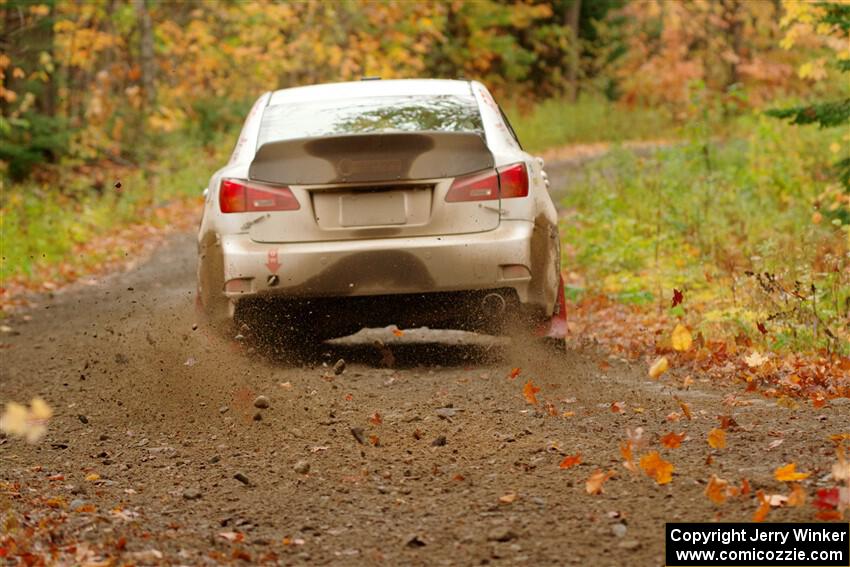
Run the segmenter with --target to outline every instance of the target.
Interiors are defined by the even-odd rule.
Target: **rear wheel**
[[[198,287],[197,294],[197,300],[198,306],[209,324],[215,329],[224,330],[231,324],[229,299],[224,295],[224,267],[223,254],[214,234],[208,234],[202,239],[199,249],[199,262],[197,278]]]

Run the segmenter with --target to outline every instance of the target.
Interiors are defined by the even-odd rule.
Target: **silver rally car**
[[[497,103],[482,83],[456,80],[368,80],[283,89],[261,95],[248,115],[229,163],[211,175],[199,232],[198,303],[211,320],[219,323],[261,314],[274,333],[293,338],[309,334],[326,338],[352,333],[366,326],[454,328],[499,333],[512,320],[527,333],[555,338],[564,337],[565,319],[556,213],[541,160],[526,153]]]

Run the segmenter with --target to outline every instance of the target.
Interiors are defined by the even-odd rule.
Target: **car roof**
[[[312,85],[278,90],[272,93],[268,103],[269,106],[298,102],[385,96],[427,96],[441,95],[472,96],[472,89],[470,81],[438,79],[411,79],[381,80],[377,79]]]

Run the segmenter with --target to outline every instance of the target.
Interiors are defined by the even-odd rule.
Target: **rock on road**
[[[15,530],[17,544],[44,553],[53,545],[66,557],[118,556],[136,563],[213,564],[244,560],[285,564],[490,565],[663,565],[664,521],[748,521],[758,504],[752,494],[715,506],[703,494],[710,474],[772,493],[788,493],[772,476],[775,467],[794,461],[816,480],[828,472],[833,448],[827,434],[848,429],[847,406],[789,409],[745,392],[739,384],[711,384],[697,376],[689,391],[647,379],[645,365],[630,365],[577,345],[557,355],[539,345],[464,339],[467,335],[439,334],[440,343],[419,342],[416,332],[402,338],[383,332],[395,362],[391,369],[371,340],[326,345],[303,361],[270,359],[197,328],[194,301],[195,246],[191,235],[177,235],[137,270],[108,277],[100,284],[42,298],[38,307],[8,320],[18,334],[1,337],[0,401],[43,397],[55,410],[45,438],[35,446],[10,438],[0,438],[0,509],[55,519],[57,528],[37,528],[30,539]],[[621,465],[620,443],[639,426],[649,445],[676,466],[672,483],[660,486],[642,473],[632,474]],[[705,442],[719,415],[731,415],[739,425],[728,433],[726,450],[712,450]],[[587,495],[584,482],[595,470],[616,471],[599,495]],[[810,520],[814,511],[808,506],[773,510],[771,520]],[[688,434],[680,449],[663,450],[656,439],[672,430]],[[521,390],[529,378],[541,389],[537,407],[526,402]],[[669,422],[667,416],[680,408],[677,397],[690,405],[694,419]],[[565,455],[581,454],[581,464],[565,470],[558,467]],[[722,399],[731,391],[748,405],[727,406]],[[623,412],[611,412],[611,403],[623,401]],[[339,375],[332,369],[340,358],[346,361]]]

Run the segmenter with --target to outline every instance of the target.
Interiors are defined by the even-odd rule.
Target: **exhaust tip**
[[[269,287],[276,287],[279,283],[279,276],[275,274],[271,274],[273,275],[269,275],[267,279],[267,283]]]
[[[481,304],[484,314],[488,316],[500,316],[506,311],[506,300],[500,293],[489,293],[483,297]]]

